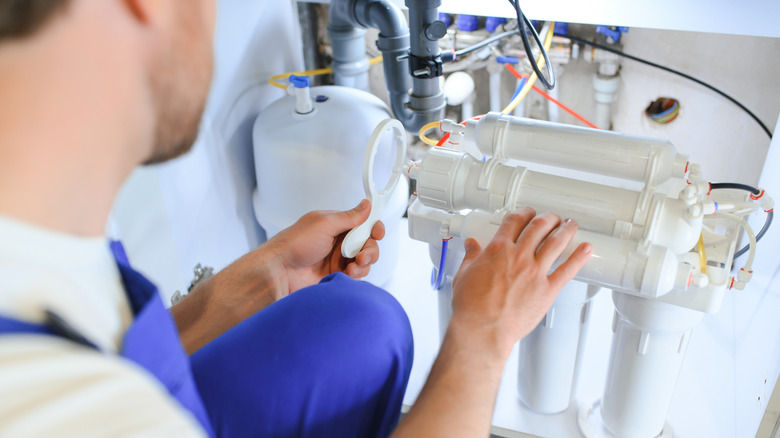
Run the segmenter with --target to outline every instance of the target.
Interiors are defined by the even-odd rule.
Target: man
[[[314,212],[196,288],[191,295],[166,313],[153,286],[130,267],[119,245],[108,247],[102,232],[118,188],[137,164],[161,162],[185,153],[194,141],[211,74],[215,5],[214,0],[0,0],[0,281],[0,436],[267,436],[479,436],[487,433],[503,366],[513,344],[534,328],[562,288],[584,264],[591,250],[586,243],[548,277],[548,271],[576,230],[576,223],[524,208],[507,216],[494,240],[483,250],[473,239],[466,242],[467,254],[453,284],[453,319],[426,385],[412,410],[393,432],[410,368],[411,342],[408,321],[398,303],[384,291],[351,279],[365,276],[379,256],[376,241],[384,236],[381,223],[356,259],[342,259],[337,248],[345,232],[366,220],[371,207],[366,200],[347,212]]]

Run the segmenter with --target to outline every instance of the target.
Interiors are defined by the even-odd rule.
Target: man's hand
[[[306,214],[293,225],[253,251],[248,253],[193,289],[186,299],[171,308],[185,349],[191,354],[240,322],[281,298],[297,290],[317,283],[326,275],[336,272],[343,272],[354,278],[361,278],[367,275],[379,256],[377,241],[383,239],[385,232],[384,226],[380,221],[374,226],[371,237],[354,259],[346,259],[341,256],[340,245],[347,232],[367,219],[370,212],[370,203],[364,199],[356,208],[346,211],[317,211]]]
[[[492,241],[482,250],[477,242],[471,238],[466,241],[466,255],[453,283],[453,323],[457,326],[463,326],[474,335],[480,335],[498,342],[497,346],[508,355],[514,343],[532,331],[547,311],[564,285],[574,277],[590,256],[591,246],[583,243],[569,258],[548,276],[549,271],[577,230],[576,222],[569,220],[562,222],[558,216],[547,213],[536,216],[531,208],[523,208],[507,215]]]
[[[366,221],[370,213],[371,206],[369,200],[362,200],[354,209],[343,211],[316,211],[306,214],[293,225],[281,232],[266,244],[267,248],[275,254],[284,269],[287,283],[287,293],[291,293],[304,287],[318,283],[324,276],[337,272],[343,272],[353,278],[360,279],[369,274],[372,265],[378,261],[379,253],[377,242],[385,236],[385,228],[381,221],[375,224],[370,238],[355,258],[347,259],[341,255],[341,244],[347,232]]]
[[[515,342],[529,333],[539,322],[553,302],[560,289],[571,280],[588,259],[592,250],[590,244],[581,244],[567,260],[548,276],[549,271],[575,233],[577,226],[573,221],[561,222],[560,218],[551,214],[536,215],[532,209],[524,208],[507,215],[493,239],[483,251],[473,239],[466,240],[466,255],[453,283],[453,315],[445,338],[427,381],[415,404],[393,433],[394,438],[434,436],[469,437],[488,435],[496,396],[505,363]]]

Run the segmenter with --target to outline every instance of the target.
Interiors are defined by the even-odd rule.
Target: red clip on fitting
[[[757,196],[752,194],[751,193],[750,198],[758,203],[767,214],[773,211],[774,203],[773,199],[768,195],[765,196],[766,193],[764,189],[759,188],[760,192]]]
[[[754,200],[758,200],[759,199],[765,194],[765,190],[761,189],[760,193],[758,195],[750,194],[750,199]]]

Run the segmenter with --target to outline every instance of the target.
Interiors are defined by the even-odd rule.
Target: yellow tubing
[[[701,272],[707,274],[707,263],[704,244],[703,239],[703,234],[701,234],[697,244],[698,250],[699,259],[701,267],[700,268]]]
[[[428,138],[425,134],[429,129],[437,128],[441,126],[441,121],[435,121],[427,124],[423,126],[420,130],[418,134],[421,141],[428,145],[433,146],[437,146],[438,142],[435,140]]]
[[[312,70],[297,72],[292,72],[275,75],[268,79],[268,83],[273,86],[282,89],[286,89],[288,85],[278,82],[281,79],[287,79],[290,75],[294,75],[303,76],[303,75],[312,76],[328,74],[333,72],[332,68],[323,68],[321,69]],[[369,60],[369,65],[373,65],[383,61],[382,56],[378,56]]]
[[[518,94],[502,111],[502,113],[507,114],[514,110],[517,106],[531,90],[537,79],[537,75],[535,70],[529,77],[522,89]],[[553,37],[555,22],[549,22],[549,27],[543,44],[546,51],[549,51]],[[545,66],[544,56],[540,56],[537,62],[537,64],[540,70]]]

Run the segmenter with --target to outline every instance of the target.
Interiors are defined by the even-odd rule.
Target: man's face
[[[159,163],[179,156],[189,151],[197,137],[199,124],[204,108],[212,76],[213,66],[213,39],[216,11],[215,0],[179,0],[175,28],[171,29],[165,45],[157,51],[150,74],[151,97],[155,110],[155,133],[153,149],[145,164]]]

